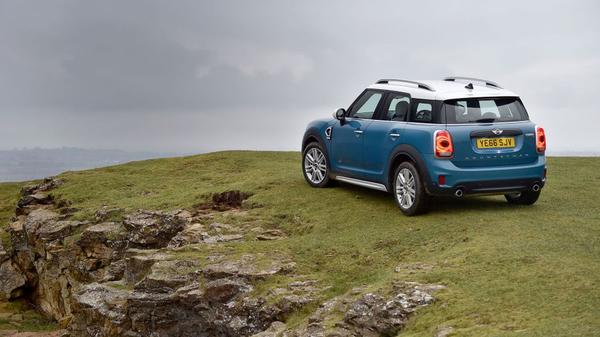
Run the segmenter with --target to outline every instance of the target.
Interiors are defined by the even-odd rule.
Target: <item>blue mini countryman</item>
[[[334,180],[392,193],[399,208],[405,215],[416,215],[426,210],[432,196],[451,195],[460,198],[466,195],[503,194],[509,203],[531,205],[537,201],[546,179],[546,139],[544,129],[531,122],[520,97],[491,81],[465,77],[449,77],[441,81],[412,81],[393,79],[380,80],[363,91],[347,110],[339,109],[334,114],[334,118],[314,121],[307,126],[302,145],[302,170],[307,183],[314,187],[324,187]]]

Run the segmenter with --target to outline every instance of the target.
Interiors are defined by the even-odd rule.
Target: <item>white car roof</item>
[[[480,79],[464,77],[453,77],[446,80],[427,80],[419,81],[397,80],[393,79],[387,80],[381,80],[367,88],[372,89],[376,89],[402,92],[410,94],[412,98],[435,100],[443,100],[476,97],[519,97],[515,93],[502,88],[494,82]],[[473,85],[473,89],[468,89],[469,82]]]

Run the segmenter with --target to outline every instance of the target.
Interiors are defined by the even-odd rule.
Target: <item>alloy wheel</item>
[[[415,178],[411,171],[407,168],[402,168],[398,173],[396,180],[396,186],[395,191],[398,202],[403,209],[407,209],[411,207],[414,203],[416,199],[416,189]]]
[[[327,168],[325,156],[319,148],[313,147],[307,151],[305,156],[304,169],[307,177],[311,183],[315,184],[319,184],[326,178],[327,174]]]

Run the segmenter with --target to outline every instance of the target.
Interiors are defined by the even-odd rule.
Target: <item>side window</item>
[[[366,91],[353,106],[350,111],[348,116],[352,118],[372,119],[378,105],[382,97],[382,93],[373,91]]]
[[[413,115],[410,121],[425,123],[430,123],[434,122],[433,117],[433,109],[432,104],[428,103],[420,102],[416,105],[416,108]]]
[[[408,115],[410,104],[410,98],[407,94],[399,93],[389,93],[386,104],[384,109],[382,118],[383,120],[398,121],[406,121],[406,116]]]

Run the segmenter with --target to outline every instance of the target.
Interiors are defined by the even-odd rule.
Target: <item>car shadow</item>
[[[520,207],[508,203],[502,195],[496,195],[492,196],[466,196],[462,198],[449,197],[433,197],[431,205],[427,213],[457,213],[467,211],[496,211],[515,210]],[[368,199],[387,204],[391,207],[397,207],[392,195],[389,193],[369,189],[349,184],[338,183],[336,188],[340,188],[360,198]]]

